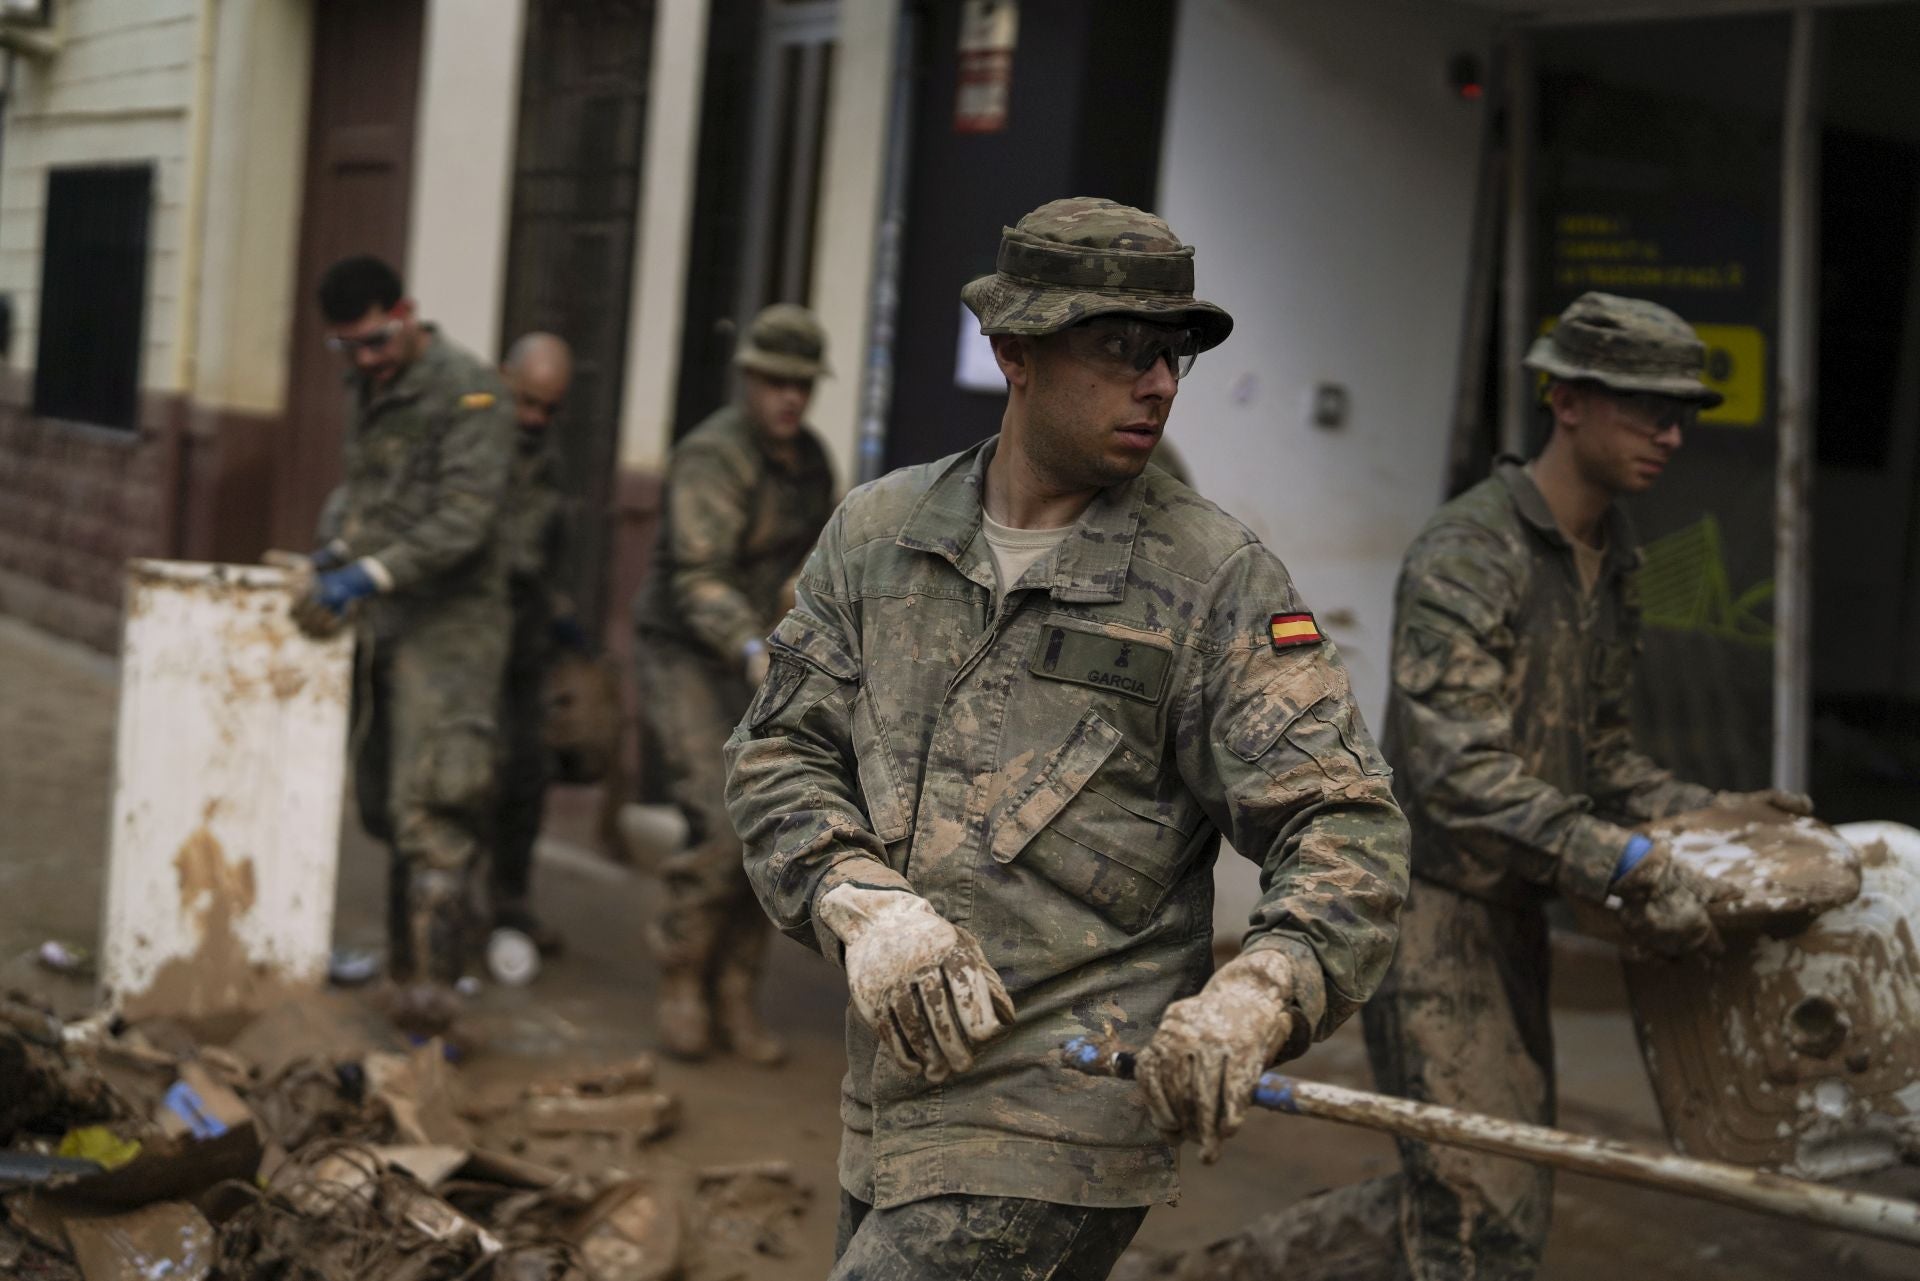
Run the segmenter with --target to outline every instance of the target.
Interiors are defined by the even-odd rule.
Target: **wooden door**
[[[326,349],[315,293],[320,276],[331,262],[355,254],[376,254],[404,272],[424,23],[424,0],[329,0],[316,4],[311,98],[303,217],[294,308],[286,434],[277,456],[273,535],[278,546],[309,547],[320,508],[340,476],[345,419],[341,361]]]

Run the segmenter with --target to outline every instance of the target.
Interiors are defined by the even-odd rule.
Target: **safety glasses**
[[[1201,348],[1200,330],[1166,325],[1130,318],[1095,318],[1062,331],[1067,348],[1078,360],[1117,376],[1135,376],[1147,372],[1157,360],[1165,359],[1176,378],[1184,378],[1194,366]]]
[[[385,348],[401,330],[402,320],[392,319],[366,334],[357,336],[345,335],[329,335],[326,339],[327,348],[336,354],[351,355],[361,351],[373,351]]]

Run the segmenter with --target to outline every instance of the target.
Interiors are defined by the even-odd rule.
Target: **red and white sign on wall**
[[[1017,41],[1018,19],[1018,0],[964,0],[959,43],[959,71],[955,113],[955,133],[979,134],[1005,131],[1007,124],[1013,57]]]

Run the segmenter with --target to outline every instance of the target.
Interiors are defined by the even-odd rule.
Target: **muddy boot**
[[[760,970],[766,967],[766,946],[773,936],[759,920],[751,920],[732,929],[714,981],[714,1017],[720,1026],[720,1033],[736,1054],[763,1068],[771,1068],[787,1059],[787,1044],[763,1024],[752,1000],[760,986]]]
[[[704,976],[698,967],[675,966],[662,970],[656,1018],[663,1051],[674,1057],[697,1060],[707,1057],[713,1050],[713,1012],[708,998]]]
[[[406,942],[415,963],[407,980],[398,982],[390,1018],[403,1031],[413,1036],[428,1037],[444,1034],[459,1014],[461,1004],[455,986],[462,972],[465,916],[462,899],[462,878],[460,873],[421,868],[408,876]]]
[[[775,1066],[785,1061],[789,1050],[786,1042],[768,1029],[758,1016],[754,1000],[758,985],[759,965],[742,966],[731,958],[720,967],[715,984],[715,1013],[720,1032],[735,1055],[760,1066]]]

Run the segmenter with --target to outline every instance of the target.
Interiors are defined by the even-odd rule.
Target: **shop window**
[[[153,171],[149,165],[53,169],[48,176],[33,403],[35,415],[125,429],[136,427],[151,218]]]

